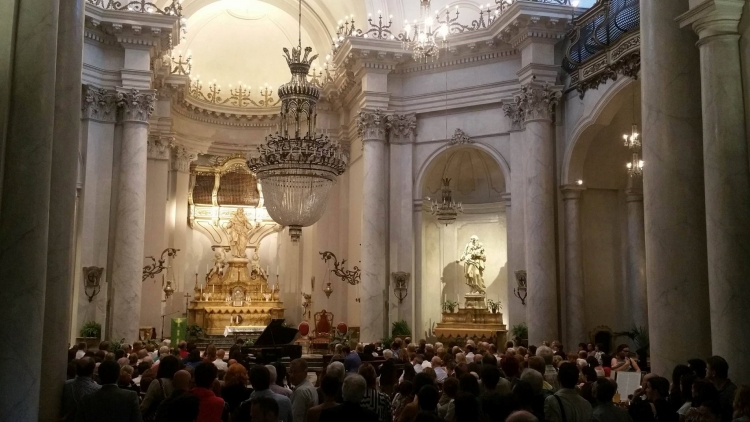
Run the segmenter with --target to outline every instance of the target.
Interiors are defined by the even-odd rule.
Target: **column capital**
[[[190,173],[190,163],[198,158],[196,153],[180,145],[172,144],[171,161],[171,169],[175,171],[186,173]]]
[[[156,94],[156,90],[143,90],[118,88],[117,93],[117,103],[120,113],[119,120],[125,122],[135,122],[148,123],[148,119],[154,111],[154,106]]]
[[[739,37],[738,26],[743,13],[744,0],[707,0],[693,7],[687,12],[676,18],[676,20],[683,28],[690,25],[700,38],[697,44],[698,46],[711,41],[716,37],[725,36],[732,36]]]
[[[523,127],[524,119],[524,115],[522,107],[517,103],[512,100],[507,102],[503,101],[502,104],[502,108],[506,117],[510,120],[510,131],[513,132],[521,131],[525,128]]]
[[[525,123],[532,121],[552,121],[554,114],[555,108],[562,94],[559,87],[549,84],[530,83],[522,86],[520,92],[515,95],[515,101],[522,114]]]
[[[560,188],[563,195],[563,201],[572,200],[579,200],[583,192],[587,189],[580,185],[564,185]]]
[[[171,143],[174,139],[174,136],[165,135],[157,134],[150,134],[148,138],[148,159],[165,160],[169,160],[169,148]]]
[[[117,116],[116,91],[96,87],[89,85],[82,85],[82,119],[87,119],[110,123],[116,121]]]
[[[417,121],[416,116],[413,112],[409,114],[396,114],[387,116],[386,127],[389,134],[389,142],[393,144],[410,144],[414,143],[416,135]]]
[[[387,122],[388,116],[379,109],[373,111],[363,110],[359,112],[356,118],[356,122],[358,133],[362,138],[363,144],[366,142],[371,141],[385,142],[388,128]]]

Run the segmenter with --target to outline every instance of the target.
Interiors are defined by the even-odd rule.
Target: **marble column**
[[[701,121],[699,60],[695,36],[679,28],[674,19],[688,9],[689,0],[654,1],[641,0],[641,67],[644,179],[644,209],[646,252],[646,270],[651,363],[652,371],[658,374],[671,374],[672,368],[696,356],[705,357],[711,354],[710,318],[708,296],[705,207]]]
[[[390,213],[389,236],[390,274],[397,272],[406,272],[410,274],[407,295],[401,304],[395,294],[393,277],[389,275],[391,286],[389,293],[391,306],[397,308],[396,319],[406,321],[412,329],[416,329],[414,315],[414,241],[413,210],[413,153],[417,122],[415,114],[407,115],[392,115],[388,122],[389,130],[390,158],[390,184],[389,195]]]
[[[0,293],[0,337],[13,344],[14,352],[8,352],[0,362],[3,388],[0,397],[0,421],[35,422],[39,420],[41,373],[47,269],[51,182],[54,132],[57,41],[58,33],[58,0],[18,0],[10,2],[0,2],[0,135],[2,176],[0,184],[0,279],[4,281]]]
[[[190,248],[189,236],[191,229],[186,223],[188,219],[188,199],[190,183],[190,168],[191,162],[196,160],[197,154],[178,144],[174,144],[171,150],[170,173],[170,184],[169,189],[170,205],[168,222],[170,226],[168,230],[170,234],[169,245],[182,251],[175,263],[175,276],[179,279],[176,288],[181,292],[192,292],[195,283],[194,276],[196,271],[194,266],[189,265],[189,258],[193,252]]]
[[[148,118],[153,113],[154,91],[119,90],[117,95],[122,127],[122,140],[120,158],[115,231],[112,275],[113,295],[111,299],[112,313],[112,332],[110,338],[117,340],[135,341],[138,337],[140,314],[145,228]]]
[[[49,230],[47,265],[47,282],[45,295],[43,341],[42,345],[40,397],[59,397],[66,379],[67,357],[58,351],[68,347],[73,291],[76,199],[77,195],[79,139],[80,135],[81,75],[83,48],[83,0],[60,0],[57,45],[54,132],[52,155]],[[59,400],[41,400],[39,411],[40,420],[56,420],[61,411]]]
[[[386,236],[388,232],[388,201],[386,191],[387,182],[386,165],[387,156],[386,145],[386,115],[378,111],[361,111],[356,119],[359,134],[363,142],[363,172],[361,256],[362,266],[362,277],[360,294],[361,304],[360,337],[362,342],[372,342],[380,340],[386,333],[385,291],[387,274],[386,251]]]
[[[526,259],[528,292],[527,305],[527,318],[529,333],[529,344],[539,344],[543,341],[559,340],[555,224],[555,149],[552,119],[554,108],[561,94],[548,85],[529,84],[523,86],[515,101],[524,112],[526,146],[524,160],[525,183],[524,187],[525,213],[524,226],[526,242]]]
[[[707,0],[680,17],[682,25],[691,24],[699,38],[703,134],[703,160],[704,166],[708,270],[712,342],[712,353],[727,358],[734,379],[750,380],[750,367],[745,361],[750,351],[750,340],[744,331],[750,312],[750,175],[744,101],[741,86],[742,76],[738,27],[746,0]]]
[[[527,322],[526,307],[519,298],[515,297],[514,290],[517,286],[516,271],[526,270],[525,261],[524,200],[524,146],[525,142],[523,128],[523,116],[515,103],[503,103],[503,109],[510,122],[509,142],[510,146],[510,160],[511,180],[509,181],[510,201],[506,201],[506,209],[508,237],[508,303],[506,307],[508,314],[509,327]]]
[[[581,231],[581,196],[585,188],[577,185],[567,185],[562,187],[564,209],[565,261],[565,313],[566,326],[565,339],[567,350],[575,350],[578,343],[588,341],[585,313],[585,288],[583,270],[583,257]]]
[[[648,312],[646,272],[645,230],[644,225],[643,182],[641,176],[634,176],[629,178],[626,194],[627,208],[627,240],[626,277],[628,288],[628,313],[632,322],[632,326],[648,328]]]

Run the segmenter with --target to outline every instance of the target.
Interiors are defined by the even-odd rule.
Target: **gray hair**
[[[272,365],[265,365],[265,367],[269,370],[270,376],[270,383],[273,384],[275,383],[277,378],[277,374],[276,367],[275,367]]]
[[[535,395],[542,393],[543,385],[543,378],[542,374],[537,371],[533,369],[528,368],[523,370],[521,374],[520,379],[530,384],[533,389]]]
[[[359,404],[366,393],[367,387],[366,381],[361,375],[352,373],[344,379],[342,387],[342,395],[345,402],[354,403]]]
[[[134,372],[134,368],[132,366],[128,365],[123,365],[121,368],[120,373],[127,373],[131,376]]]
[[[168,346],[161,346],[159,349],[159,356],[162,357],[169,356],[170,352],[170,350]]]
[[[552,365],[553,361],[553,353],[552,349],[546,346],[541,346],[537,348],[536,355],[542,357],[544,360],[546,365]]]
[[[393,358],[393,351],[390,349],[385,349],[383,352],[383,356],[385,359],[389,359]]]
[[[339,381],[343,381],[345,376],[345,368],[343,363],[335,361],[329,364],[326,370],[326,375],[330,375],[336,377]]]

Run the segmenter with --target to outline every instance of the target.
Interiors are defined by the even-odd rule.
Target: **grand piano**
[[[298,332],[296,328],[287,327],[283,326],[284,319],[272,319],[268,326],[262,332],[255,342],[253,346],[242,346],[241,351],[247,362],[264,365],[273,363],[287,356],[290,360],[301,358],[302,354],[302,345],[292,344],[296,337]]]

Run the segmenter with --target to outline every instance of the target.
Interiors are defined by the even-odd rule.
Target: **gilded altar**
[[[265,326],[274,318],[284,318],[283,304],[279,298],[279,285],[269,287],[266,275],[260,267],[248,268],[249,259],[232,258],[227,261],[223,272],[212,272],[206,283],[197,287],[194,293],[193,299],[188,308],[188,316],[189,324],[196,324],[202,327],[207,335],[223,335],[227,326]]]

